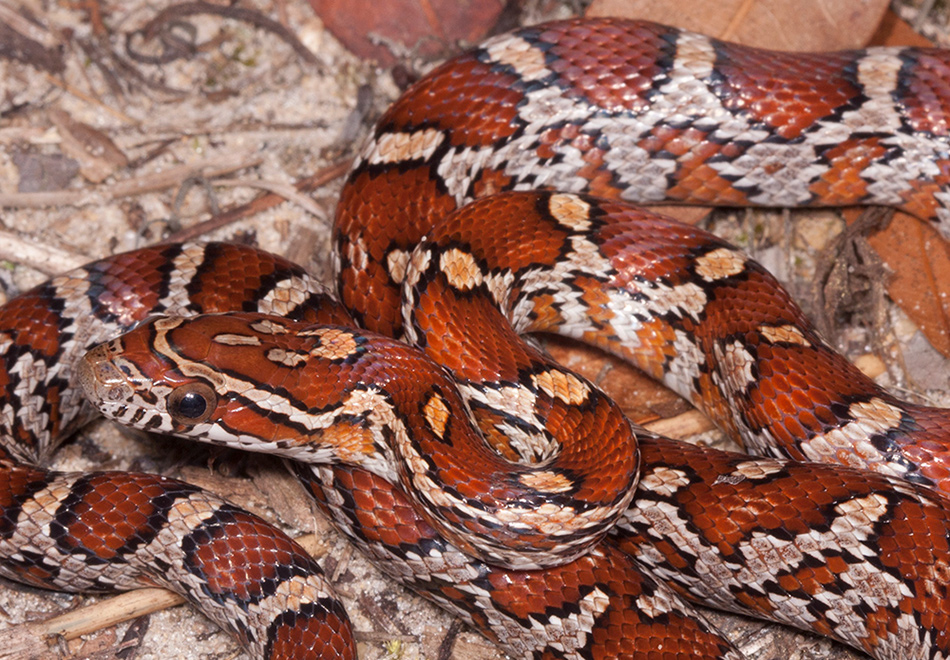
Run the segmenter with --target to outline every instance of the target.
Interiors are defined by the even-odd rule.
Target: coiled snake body
[[[391,574],[464,617],[516,657],[739,657],[726,640],[690,613],[681,596],[814,630],[883,658],[944,658],[950,655],[950,515],[947,504],[950,419],[945,411],[906,404],[881,389],[829,349],[767,272],[715,237],[611,199],[779,205],[888,204],[947,226],[946,52],[903,49],[800,56],[753,50],[650,24],[581,19],[530,28],[497,38],[439,68],[409,91],[379,120],[342,193],[334,237],[341,308],[292,265],[246,248],[216,244],[155,247],[104,260],[12,301],[0,311],[5,362],[2,427],[6,445],[0,571],[33,584],[81,590],[167,582],[238,634],[253,652],[270,657],[353,656],[343,611],[304,552],[259,520],[190,486],[150,475],[55,475],[20,463],[37,461],[86,416],[75,386],[78,379],[102,412],[127,424],[285,456],[336,525]],[[560,331],[621,355],[689,399],[752,450],[793,459],[757,458],[682,445],[635,429],[599,390],[516,337],[519,333]],[[236,568],[256,545],[267,562],[251,576]],[[88,354],[77,380],[77,361],[87,348],[139,325]]]

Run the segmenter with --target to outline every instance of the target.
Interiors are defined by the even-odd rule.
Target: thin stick
[[[0,231],[0,259],[4,259],[18,264],[27,266],[48,275],[58,274],[76,268],[89,261],[89,257],[58,249],[48,245],[40,245],[34,242],[26,240],[15,234],[8,232]]]
[[[296,204],[320,220],[326,221],[326,212],[309,196],[300,192],[294,185],[278,181],[247,179],[220,179],[213,182],[215,186],[258,188],[270,192]]]
[[[80,206],[99,203],[118,198],[153,192],[174,186],[189,178],[200,175],[209,178],[231,173],[240,170],[254,167],[262,162],[261,157],[247,158],[229,154],[172,167],[162,171],[118,182],[110,186],[104,186],[89,190],[75,190],[29,193],[0,194],[0,207],[27,208],[50,207],[67,205]]]
[[[167,238],[165,242],[177,242],[191,240],[245,218],[277,206],[285,201],[281,195],[268,193],[248,203],[224,212],[218,215],[174,233]],[[313,175],[294,184],[294,188],[301,193],[308,192],[346,174],[351,164],[351,159],[342,159],[324,168]]]
[[[62,89],[71,95],[76,97],[90,104],[101,108],[118,119],[129,124],[135,125],[141,122],[120,111],[105,104],[98,99],[56,77],[49,74],[45,74],[47,81],[56,86]]]
[[[124,593],[108,599],[94,605],[78,608],[36,625],[41,636],[59,635],[68,640],[125,622],[139,617],[184,603],[185,599],[178,594],[159,588],[147,588]]]

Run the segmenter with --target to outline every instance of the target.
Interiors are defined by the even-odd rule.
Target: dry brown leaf
[[[389,0],[382,2],[375,0],[310,0],[310,4],[329,30],[350,50],[356,55],[388,65],[408,56],[439,57],[456,50],[459,42],[472,44],[481,40],[495,23],[504,7],[502,0],[484,0],[480,2],[457,2],[453,0]]]
[[[685,28],[727,40],[760,47],[784,50],[816,51],[863,47],[873,35],[888,5],[887,0],[862,0],[858,2],[838,2],[826,0],[720,0],[716,2],[697,2],[690,0],[594,0],[587,12],[587,16],[613,16],[644,19]]]
[[[895,274],[888,285],[888,294],[918,326],[934,348],[950,358],[950,244],[931,226],[907,214],[898,213],[887,229],[870,237],[869,242]]]
[[[910,46],[925,47],[934,46],[931,41],[913,30],[909,24],[901,19],[893,11],[887,10],[876,31],[869,41],[869,45],[880,46]]]

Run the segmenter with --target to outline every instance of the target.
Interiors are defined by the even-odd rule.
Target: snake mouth
[[[95,347],[86,353],[79,364],[77,376],[77,380],[87,399],[100,410],[104,405],[126,401],[132,396],[133,390],[126,377],[116,365],[113,360],[114,353],[109,342]]]

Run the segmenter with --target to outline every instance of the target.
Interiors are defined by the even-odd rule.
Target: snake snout
[[[132,388],[124,374],[114,364],[109,344],[102,344],[91,349],[80,362],[77,376],[79,384],[88,399],[96,405],[128,399],[132,394]]]

